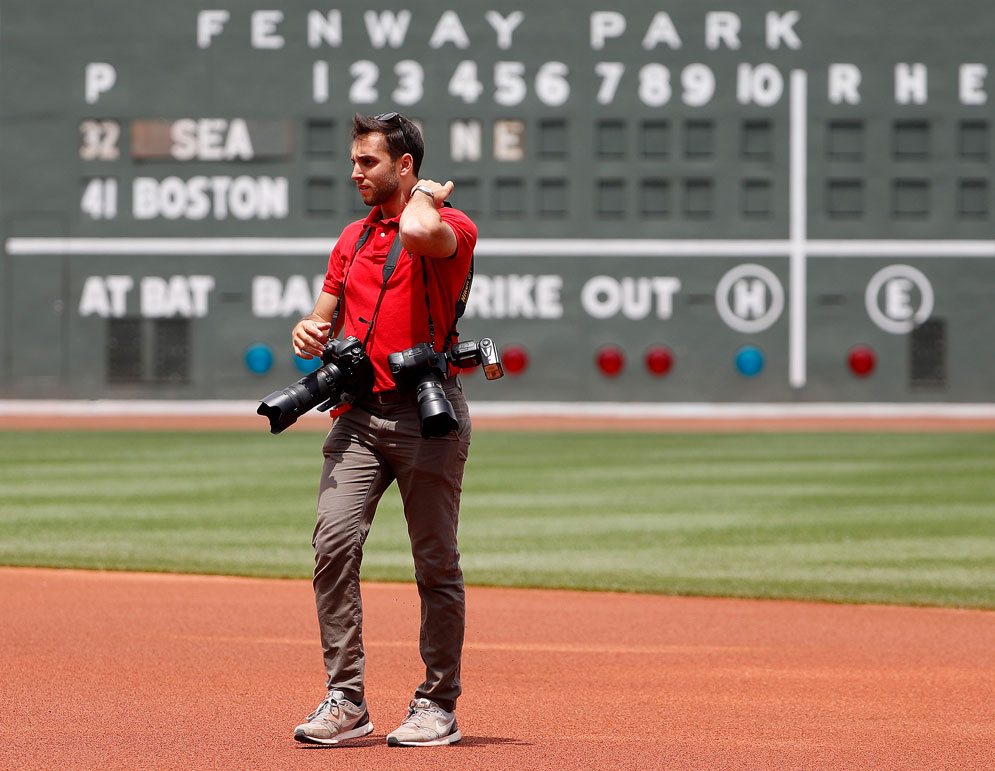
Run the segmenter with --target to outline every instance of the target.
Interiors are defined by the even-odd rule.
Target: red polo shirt
[[[446,334],[453,327],[457,299],[466,279],[477,237],[477,227],[463,212],[451,207],[442,207],[440,214],[456,235],[457,247],[455,254],[447,258],[423,258],[402,250],[396,267],[388,282],[371,337],[366,347],[373,364],[375,375],[374,392],[396,388],[387,363],[387,355],[424,342],[433,342],[435,350],[442,351]],[[373,209],[367,218],[350,224],[343,231],[330,256],[323,291],[340,297],[345,276],[344,324],[341,335],[365,339],[382,285],[384,263],[394,239],[398,237],[398,218],[382,219],[380,206]],[[356,244],[367,225],[373,227],[371,234],[353,259]],[[434,342],[429,331],[429,311],[434,328]]]

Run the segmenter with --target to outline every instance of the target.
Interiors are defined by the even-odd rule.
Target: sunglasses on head
[[[396,112],[387,112],[374,116],[374,119],[386,123],[395,123],[400,125],[402,115]]]

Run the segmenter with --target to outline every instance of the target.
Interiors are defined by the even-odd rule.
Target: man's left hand
[[[453,191],[454,187],[454,182],[450,180],[442,184],[430,179],[419,179],[416,185],[426,187],[434,191],[434,201],[436,208],[441,207],[442,203],[447,200]],[[424,193],[415,192],[420,195],[424,195]]]

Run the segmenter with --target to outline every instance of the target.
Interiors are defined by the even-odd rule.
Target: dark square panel
[[[327,215],[335,212],[335,181],[331,178],[307,178],[305,192],[305,210],[310,215]]]
[[[854,179],[831,179],[827,181],[825,205],[827,216],[836,219],[855,219],[863,217],[865,208],[864,183],[863,179]]]
[[[672,194],[670,180],[654,178],[641,180],[640,189],[640,212],[643,217],[666,217],[672,212]]]
[[[711,218],[714,214],[714,182],[710,179],[700,178],[684,179],[683,188],[683,211],[686,217],[693,219],[702,219]]]
[[[865,139],[863,122],[858,120],[832,120],[827,123],[827,139],[826,143],[827,155],[830,160],[851,161],[858,161],[864,158],[864,147]]]
[[[538,128],[539,134],[537,144],[537,150],[540,157],[550,159],[566,158],[568,154],[568,125],[565,119],[545,119],[539,121]]]
[[[481,186],[478,179],[458,179],[454,180],[454,189],[450,201],[457,209],[469,214],[475,214],[483,211],[483,203],[481,197]]]
[[[539,179],[538,184],[538,213],[544,217],[562,217],[568,212],[568,189],[566,180],[559,178],[551,178],[549,179]]]
[[[525,213],[524,186],[523,180],[516,178],[495,179],[494,192],[495,196],[494,205],[495,212],[498,216],[507,217],[521,216]]]
[[[893,157],[897,160],[927,160],[930,156],[930,125],[928,121],[920,120],[903,120],[894,122],[892,132],[892,147]]]
[[[620,179],[602,179],[596,181],[596,197],[595,201],[596,213],[601,218],[617,219],[623,217],[626,211],[625,181]]]
[[[305,147],[307,155],[318,156],[330,156],[335,154],[338,148],[336,146],[337,140],[335,122],[331,120],[308,120],[305,129]]]
[[[741,157],[746,160],[770,160],[773,156],[773,131],[771,121],[767,120],[748,120],[743,122],[741,133]]]
[[[767,179],[746,179],[742,181],[741,194],[741,214],[748,219],[765,219],[771,217],[773,202],[771,181]]]
[[[619,120],[602,120],[597,123],[595,139],[597,156],[604,158],[622,158],[626,156],[628,151],[627,142],[627,125],[625,121]]]
[[[989,157],[990,130],[988,121],[980,120],[965,120],[960,122],[958,127],[957,148],[958,154],[963,160],[986,161]]]
[[[960,179],[957,186],[957,212],[960,217],[967,219],[984,219],[988,217],[990,209],[989,198],[989,189],[987,179]]]
[[[892,214],[897,219],[923,219],[930,215],[931,204],[930,183],[927,179],[894,179],[892,183]]]
[[[715,129],[714,122],[710,120],[690,120],[685,122],[684,131],[684,148],[686,157],[700,159],[713,157],[715,153]]]
[[[641,155],[645,158],[664,158],[670,156],[671,126],[669,121],[663,120],[648,120],[641,123],[639,138]]]

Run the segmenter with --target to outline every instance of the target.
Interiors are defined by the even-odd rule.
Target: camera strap
[[[371,336],[387,287],[388,282],[395,269],[403,248],[401,242],[400,233],[395,236],[383,267],[382,277],[383,276],[381,289],[372,315],[371,317],[366,335],[363,341],[363,347],[366,348],[367,343]]]
[[[464,313],[466,309],[471,288],[474,270],[474,262],[472,254],[471,259],[467,275],[464,282],[464,285],[457,299],[455,306],[455,313],[452,327],[448,333],[445,341],[444,350],[448,350],[458,337],[457,323]]]
[[[355,245],[354,250],[347,269],[344,274],[338,302],[332,316],[333,329],[334,329],[338,319],[342,315],[342,311],[345,301],[345,290],[348,278],[357,255],[359,251],[369,238],[373,230],[373,225],[367,225],[363,230]]]
[[[399,233],[395,238],[387,255],[383,270],[383,277],[381,290],[376,303],[373,314],[368,323],[368,330],[363,342],[364,349],[372,333],[374,323],[378,314],[386,289],[387,283],[394,271],[403,248]],[[364,229],[357,241],[348,268],[343,279],[339,299],[332,317],[333,328],[341,314],[345,301],[345,291],[348,277],[351,272],[352,266],[360,250],[365,244],[374,230],[373,225],[368,225]]]
[[[457,323],[465,312],[471,287],[474,270],[473,255],[471,259],[467,275],[462,288],[455,303],[455,313],[452,326],[446,335],[443,347],[443,352],[447,351],[458,337]],[[425,297],[428,315],[428,324],[432,346],[434,347],[435,328],[431,313],[430,302],[428,290],[428,281],[427,270],[424,257],[422,257],[422,264],[423,282],[425,286]]]

